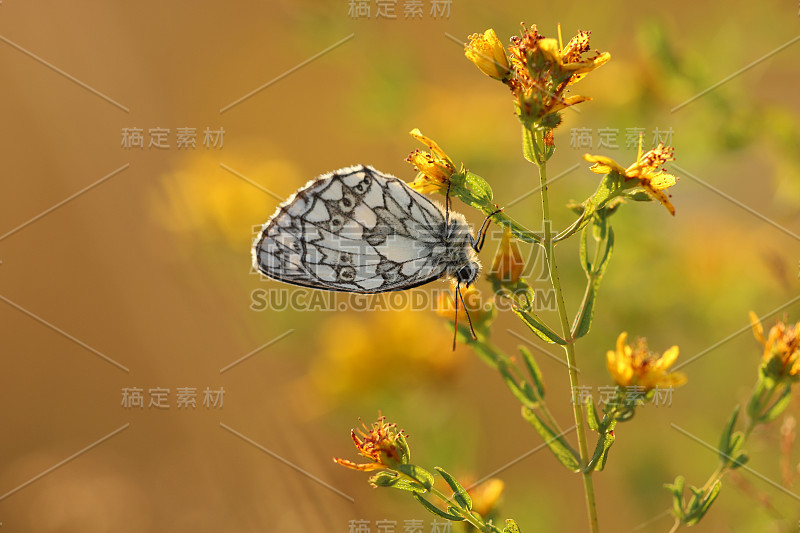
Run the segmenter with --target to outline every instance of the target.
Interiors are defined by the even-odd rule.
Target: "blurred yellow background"
[[[681,108],[670,111],[800,35],[797,5],[789,2],[652,3],[441,2],[436,15],[425,0],[421,18],[404,19],[404,0],[396,2],[396,20],[376,16],[380,5],[370,1],[370,17],[353,17],[350,2],[4,2],[0,3],[0,63],[3,72],[0,137],[0,323],[3,345],[0,522],[9,531],[310,531],[349,532],[350,520],[379,521],[421,520],[428,532],[433,518],[407,496],[367,487],[366,475],[343,470],[330,457],[355,458],[348,430],[380,411],[407,431],[415,462],[478,480],[542,444],[500,379],[463,345],[453,354],[446,324],[431,311],[336,311],[258,310],[255,291],[288,288],[251,272],[250,248],[256,228],[299,186],[319,174],[360,162],[410,181],[415,172],[403,159],[419,145],[407,134],[415,126],[488,181],[509,215],[537,230],[541,214],[538,193],[514,202],[539,184],[533,167],[524,160],[508,91],[467,62],[458,41],[492,26],[505,43],[525,21],[549,36],[592,30],[592,47],[611,52],[613,59],[574,89],[595,99],[564,114],[549,175],[570,171],[549,187],[556,227],[572,221],[564,203],[588,197],[599,181],[580,158],[586,151],[610,156],[626,166],[635,159],[635,147],[626,147],[626,129],[671,131],[681,181],[672,189],[676,218],[655,203],[628,205],[613,219],[617,242],[591,333],[576,346],[584,385],[609,385],[603,357],[621,330],[646,338],[656,352],[678,343],[683,362],[747,327],[750,308],[762,315],[797,297],[800,234],[800,44],[793,43]],[[716,455],[670,427],[671,422],[713,444],[734,404],[748,397],[761,351],[747,330],[682,368],[690,376],[669,407],[648,408],[618,427],[607,470],[596,476],[600,521],[605,531],[667,531],[669,495],[661,486],[679,474],[700,485],[716,466]],[[507,483],[499,516],[516,518],[523,531],[584,531],[586,522],[581,483],[543,449],[496,475]],[[796,531],[799,505],[792,496],[746,472],[728,479],[700,531]],[[551,409],[564,428],[571,426],[570,386],[562,364],[539,354]],[[747,443],[753,469],[780,484],[778,420]],[[574,239],[558,249],[569,307],[576,310],[584,284]],[[493,341],[512,355],[528,331],[507,311],[493,325]],[[149,388],[170,388],[168,408],[147,407]],[[123,388],[143,388],[145,407],[123,408]],[[197,408],[177,407],[177,388],[197,388]],[[123,129],[142,128],[144,148],[124,148]],[[597,147],[602,128],[619,129],[618,148]],[[178,148],[178,129],[197,128],[196,148]],[[202,406],[204,389],[225,390],[223,406]],[[166,148],[148,147],[153,128],[169,129]],[[203,146],[205,130],[224,130],[222,146]],[[499,238],[495,231],[481,256],[488,266]],[[593,146],[575,147],[572,136],[583,127]],[[800,303],[780,310],[796,322]],[[457,204],[473,224],[483,217]],[[441,282],[415,291],[447,290]],[[796,398],[786,416],[799,412]]]

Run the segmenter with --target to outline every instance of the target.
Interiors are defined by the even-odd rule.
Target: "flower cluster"
[[[609,53],[596,51],[592,56],[583,58],[589,51],[590,32],[581,31],[563,47],[559,39],[546,38],[533,27],[529,29],[523,25],[521,36],[513,37],[507,54],[493,30],[489,29],[483,34],[472,35],[464,53],[482,72],[506,84],[512,92],[517,115],[522,123],[528,126],[538,125],[552,129],[562,121],[556,112],[576,104],[589,100],[589,97],[576,95],[570,96],[565,95],[568,86],[577,82],[587,74],[606,63],[611,58]]]
[[[334,458],[335,463],[355,470],[368,471],[391,468],[402,462],[403,458],[407,453],[407,448],[405,444],[405,437],[403,431],[397,429],[397,425],[393,423],[386,423],[386,416],[380,416],[370,429],[362,422],[363,429],[358,429],[358,436],[355,429],[351,429],[351,437],[360,455],[372,461],[368,463],[359,463],[339,458]]]
[[[800,321],[794,325],[779,321],[771,328],[767,337],[764,336],[764,329],[756,315],[750,311],[750,316],[755,338],[764,346],[762,366],[764,373],[777,381],[786,380],[792,382],[800,380]]]
[[[593,173],[602,174],[616,173],[624,179],[623,187],[642,187],[648,195],[666,207],[670,214],[675,215],[675,208],[671,203],[665,190],[676,184],[676,178],[660,167],[668,161],[674,160],[674,148],[665,146],[662,142],[654,149],[642,154],[642,144],[640,139],[637,160],[626,169],[608,157],[588,154],[584,155],[584,159],[589,162],[594,163],[590,169]]]
[[[625,387],[633,385],[643,388],[645,392],[657,387],[676,387],[684,384],[687,380],[686,376],[679,372],[668,372],[669,367],[674,363],[678,356],[679,350],[677,346],[673,346],[660,355],[649,351],[645,339],[638,339],[633,347],[627,344],[627,332],[623,332],[617,337],[616,350],[607,352],[607,367],[618,386]]]

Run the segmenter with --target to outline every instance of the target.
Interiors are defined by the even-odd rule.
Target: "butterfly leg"
[[[473,248],[476,252],[480,252],[484,244],[489,224],[491,217],[498,213],[502,211],[502,209],[497,209],[487,216],[481,226],[479,230],[478,235],[476,239],[472,240],[472,244]]]
[[[451,187],[451,183],[448,179],[447,190],[446,189],[445,211],[445,227],[448,228],[449,226],[449,222],[451,205],[450,194]]]
[[[475,333],[473,325],[471,321],[471,318],[467,309],[464,301],[463,294],[460,289],[460,285],[457,285],[456,291],[466,314],[471,335],[473,340],[477,340],[477,337]],[[456,331],[457,329],[457,323],[456,325]],[[457,309],[457,304],[456,307]]]

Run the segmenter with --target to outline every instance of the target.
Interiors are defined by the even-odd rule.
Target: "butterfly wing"
[[[280,206],[269,222],[265,224],[253,249],[254,265],[267,276],[287,283],[318,289],[364,293],[374,293],[408,289],[441,278],[445,267],[441,257],[446,252],[445,221],[441,208],[397,179],[367,166],[358,165],[326,174],[310,182]]]

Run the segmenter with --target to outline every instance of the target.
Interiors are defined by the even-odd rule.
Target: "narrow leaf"
[[[581,235],[579,248],[580,262],[582,268],[586,274],[587,278],[591,277],[590,273],[592,270],[592,265],[587,256],[588,238],[588,232],[584,229]]]
[[[401,464],[396,466],[396,470],[419,482],[422,486],[428,489],[432,488],[435,480],[433,474],[418,466],[411,464]]]
[[[721,488],[721,481],[718,480],[704,497],[695,505],[689,509],[688,518],[684,523],[688,526],[694,525],[701,520],[717,497]]]
[[[540,400],[543,400],[545,395],[545,388],[541,371],[540,371],[539,367],[530,351],[525,346],[520,346],[519,348],[528,371],[535,387],[537,395]]]
[[[468,493],[454,477],[438,466],[434,468],[448,484],[454,492],[453,496],[457,503],[464,509],[468,511],[472,510],[472,500]]]
[[[735,469],[740,467],[746,464],[749,460],[749,455],[745,452],[740,452],[736,457],[731,464],[731,469]]]
[[[565,345],[568,343],[537,319],[534,315],[530,314],[518,308],[513,308],[513,310],[538,337],[549,343],[555,343],[561,345]]]
[[[759,421],[763,423],[770,422],[779,416],[788,406],[791,400],[791,389],[790,385],[785,385],[781,396],[759,417]]]
[[[608,225],[607,232],[607,239],[603,257],[600,260],[597,264],[597,268],[594,270],[598,281],[601,279],[605,272],[609,263],[614,247],[614,233],[612,228]]]
[[[455,514],[451,514],[447,512],[440,509],[430,502],[424,498],[418,493],[413,493],[413,495],[427,510],[433,514],[451,521],[463,521],[464,517]]]
[[[571,471],[576,472],[580,469],[580,465],[577,453],[572,449],[562,437],[556,435],[550,427],[543,421],[539,417],[535,411],[523,405],[522,410],[522,415],[534,428],[544,440],[545,443],[563,465]]]
[[[738,404],[734,409],[726,424],[723,429],[718,446],[720,460],[727,464],[729,460],[728,458],[731,454],[731,442],[736,422],[739,414],[740,407]]]
[[[572,328],[572,336],[576,339],[581,337],[588,333],[591,327],[596,299],[600,284],[598,279],[594,278],[590,278],[587,283],[583,301],[582,301],[580,309]]]
[[[530,163],[538,164],[537,161],[534,145],[535,140],[534,135],[530,128],[526,128],[523,124],[522,130],[523,155]]]
[[[599,431],[599,415],[595,407],[593,399],[591,395],[588,395],[586,399],[585,404],[587,416],[587,422],[590,428],[594,431]]]

